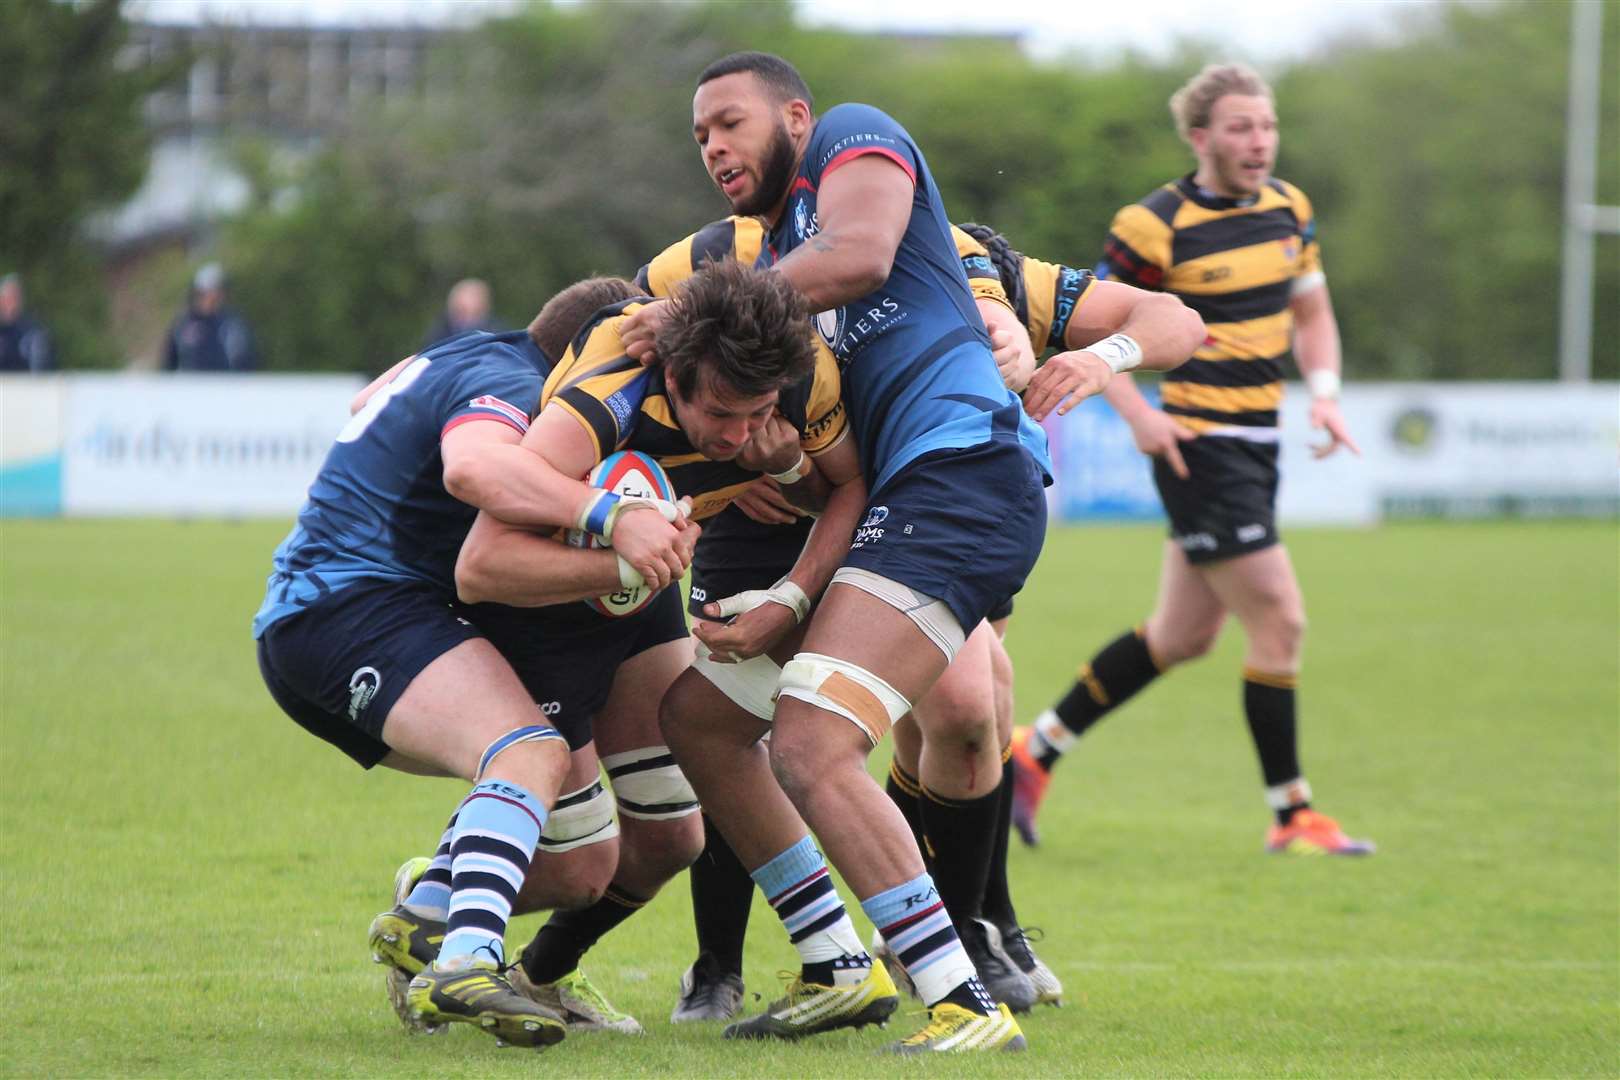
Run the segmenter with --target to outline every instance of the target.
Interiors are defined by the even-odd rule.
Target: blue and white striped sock
[[[511,909],[523,882],[547,816],[546,809],[535,795],[507,780],[491,780],[477,784],[458,809],[451,844],[451,879],[446,936],[440,951],[439,964],[485,952],[504,963],[504,935]]]
[[[861,906],[910,975],[923,1002],[931,1007],[968,981],[984,999],[986,1013],[994,1011],[980,984],[974,967],[963,947],[930,875],[925,873],[917,878],[861,901]]]
[[[751,873],[782,921],[805,966],[831,964],[847,959],[866,963],[841,966],[831,974],[860,982],[871,964],[832,881],[824,859],[808,835]]]
[[[406,908],[423,917],[442,921],[447,918],[451,889],[451,846],[458,815],[452,815],[427,870],[417,882],[404,902]]]

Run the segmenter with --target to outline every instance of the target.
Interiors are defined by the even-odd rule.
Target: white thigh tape
[[[725,695],[728,699],[754,716],[770,724],[774,716],[774,700],[782,669],[768,656],[760,656],[734,663],[718,663],[713,660],[711,650],[698,641],[693,668]]]
[[[907,699],[881,678],[852,663],[818,653],[801,653],[783,667],[778,695],[799,699],[848,719],[863,731],[874,747],[898,719],[911,709]]]
[[[835,572],[832,583],[850,585],[881,600],[910,618],[946,656],[948,662],[953,661],[965,642],[966,635],[956,618],[944,601],[919,593],[904,584],[860,568],[842,567]]]
[[[622,815],[643,820],[668,820],[689,815],[699,810],[695,793],[675,762],[667,746],[646,747],[601,758]]]
[[[613,812],[614,799],[599,781],[594,781],[582,789],[560,796],[546,822],[538,844],[541,852],[556,854],[612,839],[619,835],[619,828]]]

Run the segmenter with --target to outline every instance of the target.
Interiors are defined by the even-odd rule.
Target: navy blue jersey
[[[444,589],[448,600],[454,597],[454,567],[459,550],[478,512],[445,491],[439,441],[450,429],[473,420],[502,422],[523,434],[537,406],[548,362],[523,330],[500,334],[470,333],[430,348],[411,361],[390,383],[379,389],[339,434],[312,486],[291,532],[275,551],[265,599],[253,623],[256,638],[272,623],[347,585],[369,580],[419,581]]]
[[[1023,413],[1018,397],[1005,388],[991,355],[986,331],[975,306],[939,193],[921,152],[900,125],[878,109],[858,104],[841,104],[818,119],[782,217],[768,236],[768,260],[783,258],[818,232],[817,190],[826,176],[861,155],[880,154],[893,160],[915,182],[911,216],[888,279],[874,293],[816,316],[817,328],[844,370],[844,395],[869,487],[874,490],[908,463],[933,450],[979,446],[997,434],[1023,442],[1049,476],[1045,433]]]

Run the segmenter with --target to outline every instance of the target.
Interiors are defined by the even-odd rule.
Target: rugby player
[[[1040,547],[1048,473],[1043,436],[1002,383],[955,252],[937,189],[915,144],[893,120],[868,106],[842,105],[816,119],[808,89],[789,63],[764,53],[742,53],[722,59],[703,71],[694,100],[694,130],[707,169],[738,214],[761,214],[769,225],[768,258],[821,312],[816,325],[844,368],[845,398],[871,496],[862,526],[779,683],[767,772],[753,747],[762,732],[665,714],[664,729],[708,811],[783,918],[805,964],[786,996],[760,1016],[726,1029],[729,1037],[792,1037],[885,1018],[893,1009],[894,983],[862,948],[808,833],[812,830],[898,956],[931,1012],[928,1026],[895,1046],[900,1052],[1021,1048],[1025,1039],[1008,1010],[989,1000],[902,817],[865,771],[865,758],[889,728],[958,659],[965,683],[989,690],[991,655],[983,615],[1020,587]],[[1001,766],[992,741],[962,772],[994,788]],[[646,330],[656,326],[656,305],[640,314]]]
[[[570,710],[543,714],[512,668],[473,623],[456,610],[455,564],[479,506],[537,526],[547,523],[531,511],[532,493],[552,481],[543,463],[517,446],[540,393],[546,345],[557,349],[579,323],[578,308],[554,303],[536,321],[534,333],[472,334],[436,346],[411,359],[352,416],[329,453],[291,532],[276,550],[263,604],[253,621],[261,671],[274,700],[299,724],[369,768],[380,764],[410,773],[460,777],[474,785],[452,815],[439,846],[444,871],[416,884],[401,904],[372,923],[372,949],[393,967],[414,974],[397,1005],[431,1027],[450,1021],[471,1022],[507,1043],[542,1047],[562,1039],[561,1018],[516,992],[503,974],[505,924],[568,772],[570,748],[589,740],[587,717]],[[537,554],[559,583],[538,600],[553,603],[596,595],[617,585],[621,574],[614,552],[575,550],[554,543]],[[635,539],[650,518],[669,531],[676,507],[642,504],[624,507],[619,521],[637,560],[664,554]],[[571,294],[587,311],[609,298],[586,289]],[[429,956],[426,922],[438,929]]]
[[[734,261],[702,267],[675,291],[676,320],[665,323],[658,342],[663,365],[647,368],[625,358],[618,330],[645,301],[645,297],[605,307],[581,330],[546,382],[539,413],[524,443],[561,477],[583,477],[600,459],[618,449],[642,450],[659,460],[695,519],[707,519],[763,472],[798,475],[797,493],[823,514],[797,559],[783,569],[777,591],[790,596],[776,622],[726,629],[715,648],[753,655],[793,628],[835,570],[866,501],[841,403],[837,367],[830,353],[813,351],[814,336],[797,293],[779,276]],[[619,800],[627,837],[613,881],[599,899],[581,910],[557,912],[527,947],[511,978],[518,989],[562,1013],[572,1027],[639,1031],[635,1021],[612,1007],[579,970],[580,959],[594,942],[645,904],[663,883],[689,863],[703,843],[693,792],[656,737],[656,705],[689,656],[682,648],[657,680],[637,683],[635,737],[642,741],[635,752],[602,757]],[[457,576],[463,595],[522,604],[530,591],[552,589],[548,559],[528,560],[551,540],[482,514],[463,548]],[[659,820],[681,823],[678,861],[656,845],[627,843],[630,830]],[[573,522],[581,511],[559,499],[542,509],[555,520]],[[664,594],[679,615],[678,590]],[[673,565],[663,570],[666,582],[680,573]]]
[[[1248,638],[1242,684],[1243,702],[1273,820],[1264,843],[1270,853],[1361,855],[1374,851],[1371,842],[1349,838],[1333,819],[1315,810],[1297,752],[1296,697],[1305,622],[1300,588],[1275,526],[1278,447],[1277,414],[1290,346],[1312,397],[1310,423],[1328,436],[1317,458],[1344,446],[1359,454],[1339,409],[1340,339],[1321,263],[1312,206],[1301,190],[1271,175],[1279,142],[1271,89],[1255,72],[1240,65],[1209,65],[1177,92],[1169,103],[1178,131],[1196,155],[1197,169],[1116,214],[1098,276],[1177,295],[1204,318],[1210,336],[1189,362],[1163,380],[1161,409],[1150,406],[1129,378],[1112,381],[1104,395],[1130,425],[1138,448],[1154,457],[1154,479],[1170,521],[1156,605],[1143,627],[1122,634],[1093,655],[1066,696],[1013,737],[1018,779],[1013,818],[1026,842],[1036,843],[1035,817],[1055,763],[1089,727],[1171,668],[1210,651],[1229,612],[1236,617]]]

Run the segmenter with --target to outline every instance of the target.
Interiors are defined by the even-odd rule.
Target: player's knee
[[[700,738],[702,729],[690,705],[693,689],[684,673],[669,687],[659,704],[658,720],[660,731],[666,743],[678,754],[683,753],[688,745]]]
[[[1220,622],[1211,624],[1170,627],[1149,623],[1147,638],[1150,654],[1154,662],[1162,671],[1176,665],[1201,658],[1211,652],[1219,636]]]
[[[926,742],[937,747],[946,746],[972,751],[997,741],[995,699],[982,688],[963,688],[976,691],[945,694],[937,697],[930,695],[916,710]]]
[[[704,838],[701,815],[695,812],[682,817],[653,822],[631,820],[627,822],[620,857],[618,880],[649,894],[692,865],[703,852]]]
[[[813,789],[818,772],[824,769],[821,750],[813,739],[802,737],[806,734],[803,725],[777,725],[768,744],[769,761],[773,775],[791,801],[796,803]]]

